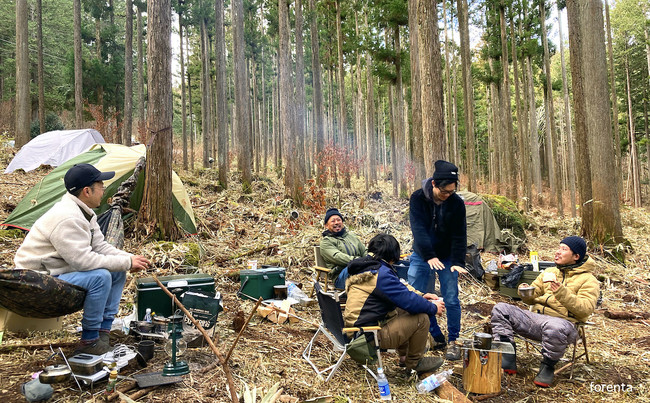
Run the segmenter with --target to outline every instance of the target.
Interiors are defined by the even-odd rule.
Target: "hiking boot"
[[[423,357],[418,363],[414,369],[417,373],[419,375],[430,372],[433,372],[439,368],[443,364],[444,360],[439,357]],[[407,371],[411,371],[407,369]]]
[[[534,384],[540,387],[549,388],[553,382],[554,378],[554,372],[557,361],[550,360],[544,357],[540,365],[540,368],[538,373],[534,380]]]
[[[445,359],[449,361],[455,361],[460,360],[461,356],[461,349],[459,345],[454,341],[455,342],[450,342],[450,343],[447,347],[445,355]]]
[[[90,342],[84,342],[80,343],[73,353],[73,356],[79,354],[83,354],[102,355],[112,350],[108,343],[104,342],[99,338]]]
[[[110,332],[103,331],[99,331],[99,340],[110,346]]]
[[[430,350],[433,351],[440,351],[444,350],[447,346],[447,343],[444,335],[440,334],[442,335],[436,336],[430,336],[429,340],[430,344]]]

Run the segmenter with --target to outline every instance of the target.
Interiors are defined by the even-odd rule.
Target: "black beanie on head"
[[[560,243],[565,245],[569,247],[574,254],[578,254],[580,256],[579,260],[581,261],[585,260],[586,254],[587,245],[583,238],[576,236],[570,236],[563,239]]]
[[[434,181],[445,180],[459,181],[458,167],[451,163],[447,161],[441,160],[437,160],[434,164],[434,172],[433,177]]]
[[[343,220],[343,218],[341,214],[338,209],[334,208],[331,208],[326,211],[326,212],[324,220],[324,224],[328,224],[327,223],[332,216],[337,215]]]

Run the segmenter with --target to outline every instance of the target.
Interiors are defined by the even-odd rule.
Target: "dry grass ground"
[[[240,300],[235,295],[239,287],[235,272],[246,267],[247,259],[257,259],[259,263],[286,267],[288,280],[303,284],[307,292],[311,287],[312,246],[318,243],[322,228],[321,215],[308,210],[299,210],[299,219],[290,221],[291,203],[283,198],[283,188],[273,172],[257,175],[252,194],[242,196],[237,187],[237,176],[232,176],[231,189],[217,193],[215,172],[199,170],[193,172],[180,172],[195,207],[199,233],[172,245],[136,240],[127,233],[127,250],[147,255],[155,261],[155,272],[160,275],[183,272],[193,250],[192,242],[201,246],[199,270],[214,276],[217,290],[224,296],[224,309],[218,320],[218,346],[223,352],[229,349],[237,333],[230,327],[237,312],[250,313],[253,302]],[[603,304],[587,331],[592,364],[578,364],[572,380],[566,373],[559,376],[554,387],[542,390],[532,384],[540,354],[519,344],[519,375],[502,379],[502,395],[487,400],[493,402],[624,401],[650,401],[650,320],[623,321],[604,318],[602,309],[650,312],[650,216],[645,209],[622,208],[624,232],[634,249],[624,266],[599,259],[602,278]],[[317,306],[297,307],[296,314],[305,320],[280,326],[255,316],[245,331],[231,358],[230,367],[240,393],[244,384],[266,390],[278,381],[283,389],[283,401],[301,400],[330,395],[333,401],[365,402],[378,400],[376,382],[348,358],[332,381],[323,383],[300,356],[315,330],[313,322],[320,320]],[[411,246],[411,237],[406,214],[407,200],[392,198],[390,182],[371,190],[383,192],[380,200],[370,199],[361,182],[353,182],[353,190],[326,189],[327,205],[339,205],[346,216],[346,225],[367,241],[377,232],[386,231],[396,236],[406,252]],[[25,349],[19,345],[76,341],[80,314],[65,317],[63,331],[22,334],[5,332],[0,352],[0,396],[5,401],[24,401],[18,389],[35,372],[41,369],[50,355],[49,348]],[[207,367],[216,360],[210,348],[188,349],[186,356],[192,371],[181,384],[157,388],[138,400],[152,402],[228,402],[229,398],[224,373],[219,366]],[[527,216],[535,224],[528,233],[527,248],[538,251],[542,260],[551,260],[559,239],[576,231],[578,224],[574,219],[559,219],[552,210],[540,208]],[[490,306],[501,301],[512,301],[490,290],[485,284],[463,278],[460,283],[461,289],[463,337],[469,337],[489,320]],[[21,172],[0,176],[0,220],[4,219],[28,190],[50,171],[43,168],[31,173]],[[437,401],[435,394],[417,395],[414,381],[402,376],[395,355],[385,354],[385,365],[394,400],[408,402]],[[11,266],[13,255],[23,238],[0,237],[0,264]],[[54,401],[77,401],[81,396],[73,382],[55,385]],[[153,361],[143,371],[134,364],[121,371],[123,375],[160,369],[168,358],[159,346]],[[135,283],[130,275],[124,294],[120,315],[128,314],[135,297]],[[316,355],[322,365],[334,359],[324,339],[318,341]],[[99,383],[94,390],[85,389],[81,400],[90,400],[94,392],[99,400],[104,384]],[[0,154],[0,169],[4,169],[12,156],[4,147]],[[461,389],[462,378],[455,374],[450,381]],[[127,345],[137,341],[130,336],[120,338]],[[484,264],[496,256],[483,254]],[[70,355],[72,346],[62,350]],[[445,368],[453,368],[453,363],[445,363]]]

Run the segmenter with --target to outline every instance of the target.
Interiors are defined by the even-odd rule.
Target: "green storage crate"
[[[147,308],[151,308],[152,312],[158,315],[167,317],[172,315],[172,300],[160,287],[152,277],[142,278],[136,280],[137,297],[136,298],[138,320],[143,320]],[[188,290],[215,293],[215,284],[214,280],[210,275],[199,273],[194,274],[163,276],[157,278],[180,300],[183,293]]]
[[[285,285],[285,268],[275,267],[268,267],[252,270],[241,270],[240,273],[241,288],[238,294],[241,298],[246,298],[250,297],[254,299],[261,297],[265,300],[274,298],[274,285]]]
[[[505,269],[498,269],[497,271],[499,278],[499,294],[503,295],[518,299],[521,299],[517,292],[517,288],[512,288],[506,287],[500,282],[501,278],[509,273],[509,270]],[[527,270],[523,272],[523,273],[517,285],[524,283],[532,284],[532,283],[542,271],[536,272],[531,270]]]

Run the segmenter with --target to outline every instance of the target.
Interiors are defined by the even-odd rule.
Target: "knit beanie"
[[[343,220],[343,218],[341,214],[338,209],[334,208],[331,208],[326,211],[326,212],[324,220],[324,224],[328,224],[327,223],[332,216],[337,215]]]
[[[434,164],[434,171],[433,178],[435,181],[442,180],[448,180],[459,181],[458,167],[451,163],[447,161],[441,160],[437,160]]]
[[[564,244],[570,248],[573,253],[580,256],[579,260],[584,260],[586,256],[586,251],[587,245],[583,238],[576,236],[570,236],[563,239],[560,243]]]

